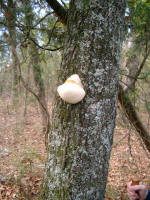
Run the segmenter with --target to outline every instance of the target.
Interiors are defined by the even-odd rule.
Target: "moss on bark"
[[[110,154],[113,140],[113,134],[115,123],[118,88],[119,65],[121,46],[123,38],[123,31],[125,7],[125,0],[108,1],[102,0],[83,1],[79,0],[71,0],[68,16],[68,25],[67,34],[62,64],[60,70],[58,84],[63,82],[67,78],[74,73],[78,74],[82,80],[86,92],[86,96],[80,103],[73,105],[68,104],[62,101],[57,94],[53,112],[53,116],[49,138],[48,158],[46,168],[46,173],[45,184],[48,189],[46,196],[46,200],[103,200],[105,195],[105,190],[107,178]]]

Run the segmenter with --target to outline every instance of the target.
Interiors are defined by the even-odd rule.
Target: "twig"
[[[57,19],[53,26],[52,30],[50,31],[49,38],[46,45],[45,44],[44,48],[47,47],[51,40],[52,36],[53,33],[56,25],[58,21]]]
[[[123,91],[126,93],[127,93],[129,89],[129,88],[133,88],[132,87],[135,83],[137,81],[138,77],[140,74],[143,68],[148,57],[150,53],[150,48],[144,57],[142,62],[134,78],[134,79],[129,86],[129,87],[125,88],[127,89]]]
[[[113,145],[113,148],[116,148],[120,142],[122,142],[127,136],[128,138],[129,133],[125,135],[120,139],[120,140],[116,142],[117,143]]]
[[[56,51],[64,48],[62,47],[64,46],[60,47],[54,49],[46,48],[42,46],[40,46],[37,42],[36,43],[34,39],[30,37],[29,39],[37,46],[42,49],[45,50],[52,51]]]
[[[61,2],[65,8],[66,9],[68,9],[64,1],[62,0],[61,1]]]
[[[48,13],[42,18],[34,25],[33,24],[33,28],[37,26],[39,24],[48,16],[54,13],[55,12],[50,12]]]

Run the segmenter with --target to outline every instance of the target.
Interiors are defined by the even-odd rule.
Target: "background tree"
[[[12,57],[13,65],[12,63],[13,69],[13,95],[15,100],[15,104],[17,102],[18,92],[19,79],[18,72],[18,62],[15,54],[16,44],[17,46],[16,39],[16,35],[15,24],[16,18],[15,3],[11,0],[7,2],[7,7],[1,0],[1,8],[3,9],[3,13],[4,13],[7,31],[8,32],[4,32],[4,37],[8,40],[9,40],[10,47],[12,52]]]
[[[140,96],[146,96],[146,99],[144,101],[146,106],[149,101],[147,98],[149,96],[145,95],[141,90],[139,96],[135,95],[133,95],[138,93],[139,87],[135,86],[140,82],[138,80],[142,79],[143,81],[147,82],[149,78],[148,79],[149,74],[149,70],[148,66],[146,71],[145,69],[146,75],[142,74],[142,72],[145,66],[147,61],[150,54],[150,46],[149,48],[150,38],[149,29],[150,5],[148,1],[140,1],[142,0],[134,1],[130,0],[128,1],[129,7],[129,16],[127,16],[127,27],[131,29],[130,30],[126,36],[127,44],[131,46],[127,52],[127,46],[125,46],[127,53],[127,58],[126,67],[130,73],[131,72],[132,68],[134,73],[123,74],[128,77],[125,79],[130,81],[128,83],[126,80],[124,84],[126,88],[124,91],[121,84],[120,87],[119,100],[122,107],[125,112],[125,114],[135,129],[139,134],[148,151],[150,151],[150,136],[147,129],[138,115],[137,110],[134,105],[134,102],[137,102],[138,98],[140,101]],[[140,57],[142,58],[140,64],[138,64],[138,59],[140,59]],[[136,100],[132,97],[135,96]],[[130,59],[133,57],[134,55],[134,59]],[[142,75],[142,78],[140,78],[140,75]],[[130,41],[131,39],[132,37],[132,41]],[[128,94],[126,93],[130,91]],[[129,40],[127,39],[130,38]],[[140,103],[141,105],[141,100]]]
[[[49,131],[49,123],[50,118],[47,106],[45,91],[44,81],[42,76],[42,72],[40,54],[38,48],[34,42],[30,40],[29,40],[27,41],[26,42],[28,47],[28,51],[30,59],[30,63],[32,68],[35,85],[37,89],[37,95],[39,100],[40,100],[39,104],[41,112],[41,116],[43,128],[43,133],[46,133],[44,132]],[[32,40],[36,41],[35,37],[37,36],[31,30],[32,26],[33,28],[34,15],[32,10],[31,3],[29,0],[26,5],[25,14],[25,24],[27,28],[26,31],[28,35],[29,39],[32,38]]]
[[[18,83],[20,79],[27,90],[31,92],[38,101],[41,112],[41,115],[43,127],[43,132],[48,132],[49,128],[49,114],[46,101],[45,89],[43,77],[41,64],[43,57],[45,53],[40,49],[45,49],[55,51],[55,43],[61,44],[61,34],[59,34],[59,29],[63,29],[57,25],[57,29],[55,31],[56,22],[57,22],[56,17],[50,16],[46,23],[43,22],[45,18],[52,14],[50,12],[40,19],[39,18],[39,14],[37,14],[33,17],[36,12],[36,9],[42,10],[44,8],[40,8],[40,2],[34,3],[32,1],[24,2],[17,2],[11,1],[1,1],[1,7],[4,13],[5,18],[3,19],[2,23],[9,34],[4,32],[4,38],[6,34],[9,39],[10,40],[6,42],[11,46],[11,52],[13,63],[14,79],[14,91],[17,91],[18,91]],[[28,62],[33,72],[33,76],[37,92],[35,92],[24,78],[22,73],[23,63]],[[42,46],[38,45],[39,41],[42,43],[46,43]],[[14,97],[15,99],[18,94],[15,92]],[[59,42],[56,38],[56,36],[60,38]],[[50,32],[48,27],[52,27]],[[36,27],[40,25],[41,26],[39,29]],[[43,39],[47,37],[47,41]],[[56,21],[54,25],[53,24],[54,21]],[[55,37],[52,37],[54,33]],[[39,39],[36,39],[38,35]],[[60,49],[57,46],[56,49]],[[23,61],[21,64],[21,60]]]

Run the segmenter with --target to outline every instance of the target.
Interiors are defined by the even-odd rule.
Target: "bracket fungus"
[[[62,99],[68,103],[73,104],[75,104],[79,102],[83,99],[85,95],[85,90],[84,92],[83,86],[79,77],[77,74],[74,74],[70,76],[65,82],[65,83],[59,86],[58,85],[57,91],[59,95]]]

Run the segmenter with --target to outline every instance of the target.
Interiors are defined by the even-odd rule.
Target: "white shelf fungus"
[[[65,101],[71,104],[75,104],[79,102],[83,99],[85,95],[85,91],[84,90],[80,79],[78,75],[76,74],[74,74],[68,78],[65,82],[65,83],[59,86],[58,85],[57,91],[61,98]]]

